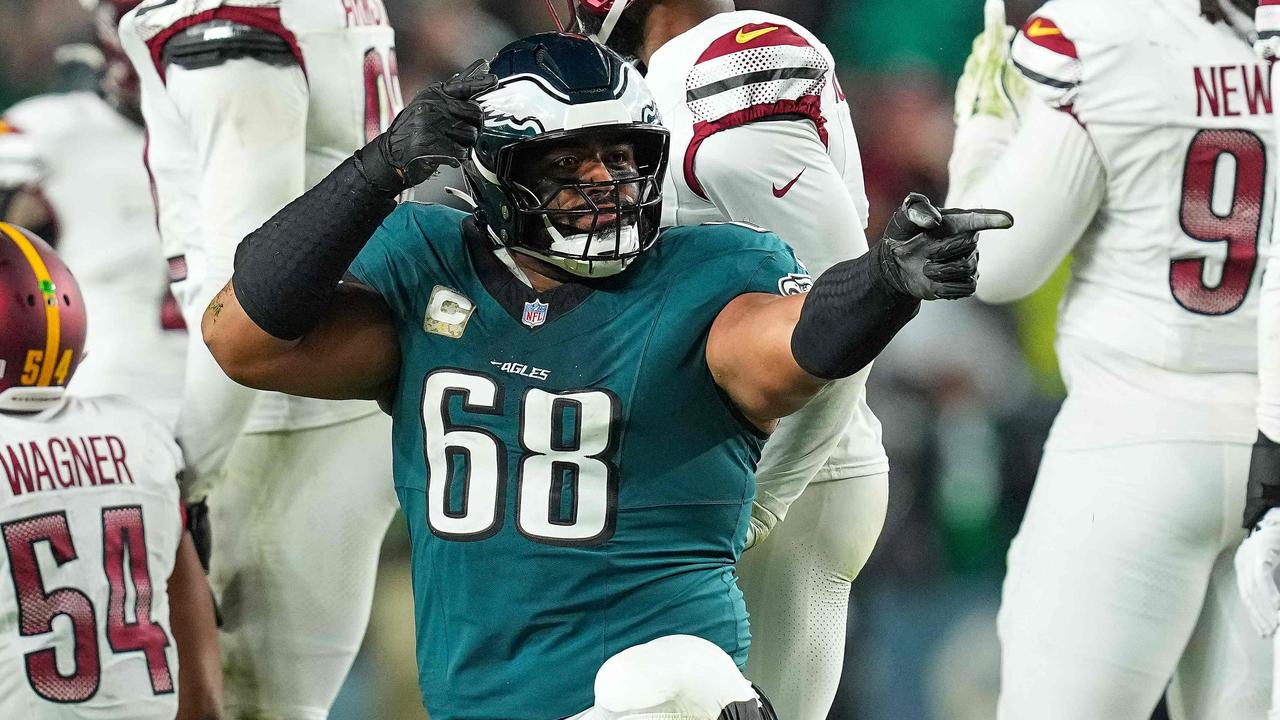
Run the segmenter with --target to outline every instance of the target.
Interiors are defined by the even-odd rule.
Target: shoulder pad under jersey
[[[1011,59],[1016,68],[1027,78],[1034,94],[1052,106],[1061,108],[1069,106],[1073,103],[1081,81],[1081,67],[1078,50],[1074,41],[1059,24],[1046,13],[1037,13],[1031,17],[1015,37],[1011,51]]]
[[[751,22],[734,28],[711,41],[694,62],[685,79],[685,100],[696,123],[715,123],[718,129],[725,129],[773,115],[788,114],[808,117],[822,127],[821,95],[832,69],[832,64],[826,55],[801,33],[786,24],[770,22]]]
[[[1016,36],[1011,49],[1012,62],[1030,82],[1032,91],[1051,106],[1066,109],[1075,104],[1087,76],[1089,84],[1099,82],[1098,74],[1116,67],[1115,51],[1139,40],[1150,41],[1141,34],[1150,31],[1152,22],[1143,15],[1148,4],[1107,0],[1049,0],[1033,14]],[[1092,66],[1095,72],[1085,71]]]
[[[714,38],[703,49],[684,78],[685,102],[693,119],[693,135],[685,151],[685,166],[690,188],[701,197],[706,197],[704,190],[689,170],[701,144],[714,134],[760,120],[787,116],[805,118],[813,122],[823,143],[828,141],[822,109],[822,93],[833,72],[833,64],[828,53],[810,40],[807,33],[784,22],[775,22],[770,18],[760,22],[745,22]]]
[[[190,27],[176,34],[165,43],[161,58],[163,65],[174,64],[191,70],[216,66],[233,59],[251,57],[273,65],[291,65],[296,63],[293,51],[285,39],[272,32],[226,20],[215,20]]]

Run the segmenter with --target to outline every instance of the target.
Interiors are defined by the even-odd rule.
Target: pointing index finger
[[[1006,211],[995,209],[944,209],[942,213],[942,232],[949,235],[1011,228],[1014,224],[1014,217]]]

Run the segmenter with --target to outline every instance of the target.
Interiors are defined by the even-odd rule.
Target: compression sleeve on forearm
[[[798,365],[811,375],[828,380],[850,376],[871,362],[907,322],[918,312],[920,301],[891,289],[880,276],[879,252],[882,246],[878,245],[857,259],[843,261],[831,267],[816,280],[806,298],[791,339],[792,354]]]
[[[394,196],[375,188],[365,177],[357,159],[348,158],[316,186],[287,205],[262,226],[245,237],[236,250],[233,283],[236,298],[246,313],[262,330],[285,341],[300,338],[319,320],[345,271],[379,225],[396,207]]]

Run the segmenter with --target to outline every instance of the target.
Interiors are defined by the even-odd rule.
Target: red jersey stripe
[[[786,26],[773,23],[749,23],[716,39],[709,46],[696,61],[694,65],[752,48],[775,46],[792,46],[807,47],[811,45],[807,40]]]
[[[1056,53],[1066,56],[1073,59],[1079,59],[1074,43],[1065,36],[1060,28],[1052,21],[1042,17],[1032,16],[1022,30],[1022,34],[1032,43]]]

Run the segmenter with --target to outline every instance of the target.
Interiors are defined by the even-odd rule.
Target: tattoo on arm
[[[211,316],[211,321],[216,322],[224,306],[226,297],[230,290],[230,286],[224,286],[210,302],[207,308],[206,313]]]

